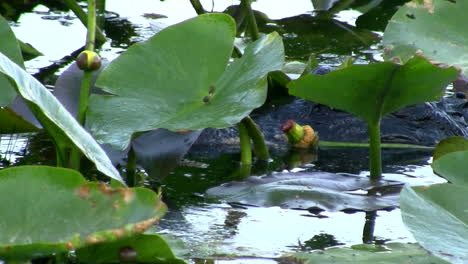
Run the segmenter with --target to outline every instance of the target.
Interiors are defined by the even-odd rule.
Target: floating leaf
[[[114,167],[106,154],[89,133],[77,123],[75,119],[60,103],[42,84],[2,54],[0,54],[0,71],[10,78],[11,83],[14,83],[19,94],[26,100],[30,102],[36,115],[43,118],[42,122],[44,126],[50,128],[49,132],[58,140],[63,140],[63,138],[69,138],[83,153],[87,157],[94,163],[99,171],[110,177],[123,182],[119,173]]]
[[[21,51],[16,38],[7,21],[0,15],[0,53],[4,54],[21,67],[24,68],[23,59],[21,55]],[[8,104],[15,98],[16,94],[14,87],[10,84],[7,78],[0,73],[0,106],[4,106]]]
[[[142,234],[140,235],[112,242],[97,244],[82,248],[76,251],[76,254],[79,261],[93,263],[119,263],[124,262],[125,257],[130,257],[127,255],[135,255],[133,262],[144,263],[156,263],[181,264],[185,262],[175,257],[171,249],[164,239],[155,234]]]
[[[3,196],[0,205],[2,216],[0,220],[0,259],[29,259],[35,257],[47,256],[54,253],[67,251],[94,244],[118,240],[144,231],[162,217],[166,210],[166,206],[160,201],[160,197],[149,189],[141,188],[119,188],[113,189],[104,184],[87,182],[78,172],[69,169],[40,166],[22,166],[0,170],[0,192]]]
[[[456,65],[462,68],[465,75],[468,75],[468,44],[468,34],[464,27],[460,26],[466,18],[466,10],[468,10],[468,1],[430,0],[413,0],[399,9],[389,22],[384,34],[383,40],[387,47],[389,57],[399,56],[404,61],[417,50],[421,50],[424,56],[434,60],[452,65]]]
[[[402,66],[389,62],[374,63],[367,65],[355,65],[323,75],[308,75],[287,84],[291,94],[311,101],[323,104],[358,115],[369,123],[376,123],[383,116],[409,105],[429,101],[434,101],[442,96],[445,86],[458,76],[458,71],[454,68],[443,69],[433,65],[422,57],[415,57]]]
[[[392,264],[396,263],[415,264],[449,264],[449,263],[432,255],[418,245],[414,244],[390,243],[383,245],[355,245],[351,247],[337,247],[324,250],[316,251],[309,253],[298,253],[286,258],[287,259],[303,260],[299,263],[312,264],[326,264],[330,263],[349,264],[353,264],[357,263],[362,264],[373,264],[377,263],[382,264]]]
[[[315,173],[287,173],[277,174],[270,176],[252,176],[243,181],[226,183],[220,186],[209,189],[206,193],[210,197],[222,199],[228,202],[236,202],[258,206],[279,206],[283,208],[299,208],[303,209],[316,208],[331,211],[352,210],[369,211],[392,208],[398,206],[398,193],[400,189],[401,183],[389,181],[379,181],[375,182],[366,177],[352,176],[320,172]],[[366,193],[371,190],[378,191],[388,190],[390,192],[385,195],[376,196],[359,193],[353,193],[356,189]]]
[[[421,245],[435,255],[439,257],[447,260],[454,264],[468,263],[468,212],[465,202],[468,191],[468,186],[464,186],[452,184],[437,184],[437,185],[417,187],[407,187],[403,189],[400,199],[403,221]]]
[[[92,95],[87,118],[87,124],[95,137],[102,143],[108,143],[120,150],[128,146],[132,133],[164,128],[174,131],[179,130],[198,130],[209,127],[218,128],[228,127],[237,123],[255,108],[262,105],[266,97],[266,76],[269,71],[280,69],[283,63],[283,49],[281,39],[275,32],[263,37],[249,46],[242,58],[236,60],[226,68],[232,51],[235,34],[235,24],[230,16],[223,14],[207,14],[186,21],[163,30],[146,42],[135,44],[107,67],[98,78],[96,86],[113,95]]]

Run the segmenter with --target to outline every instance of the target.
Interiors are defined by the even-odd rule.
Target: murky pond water
[[[216,263],[276,263],[275,259],[286,253],[308,249],[307,245],[321,238],[329,238],[320,242],[325,246],[342,244],[349,245],[363,243],[363,229],[369,221],[369,213],[357,210],[345,211],[326,211],[300,210],[279,205],[266,207],[229,202],[225,199],[208,197],[205,192],[209,189],[233,180],[231,176],[237,168],[238,152],[206,157],[194,150],[186,156],[186,161],[162,181],[166,191],[166,201],[171,209],[159,224],[160,232],[169,236],[176,244],[178,240],[184,241],[189,252],[184,256],[196,259],[215,255],[222,259],[234,256],[251,258],[231,260],[220,260]],[[13,25],[13,29],[18,38],[31,44],[45,55],[26,62],[27,70],[47,84],[53,85],[57,77],[73,59],[69,55],[81,47],[85,40],[85,29],[71,12],[51,11],[43,6],[38,6],[33,11],[22,14],[18,22]],[[165,26],[196,15],[188,1],[167,0],[163,2],[151,0],[134,1],[129,9],[129,0],[107,0],[108,19],[113,22],[106,30],[123,35],[112,39],[101,48],[101,56],[111,60],[132,43],[146,39]],[[284,164],[285,153],[274,156],[268,170],[254,171],[253,175],[284,175],[293,176],[297,173],[313,173],[321,171],[353,174],[361,179],[367,175],[367,151],[360,149],[336,149],[320,149],[318,161],[307,162],[298,169],[291,169]],[[385,179],[413,185],[444,182],[434,175],[428,164],[431,152],[417,152],[406,155],[384,149]],[[297,22],[286,18],[310,12],[313,8],[309,0],[282,1],[257,0],[252,7],[267,14],[270,19],[281,19],[283,27],[289,27],[290,32],[284,35],[286,48],[291,50],[289,58],[300,59],[311,52],[307,43],[297,46],[296,32],[292,29]],[[414,238],[403,225],[398,208],[388,208],[376,212],[374,231],[375,241],[413,242]],[[358,45],[345,52],[338,46],[347,39],[335,39],[336,45],[322,54],[319,59],[325,64],[336,65],[342,61],[344,55],[353,53],[361,63],[381,59],[377,50],[380,33],[369,33],[369,39],[358,38],[360,42],[372,41],[363,51]],[[2,136],[0,150],[5,161],[12,163],[29,155],[23,151],[29,141],[24,136]],[[356,10],[339,13],[337,20],[341,28],[354,25],[354,21],[359,14]],[[220,11],[240,1],[210,1],[202,1],[206,9]],[[155,13],[168,16],[162,19],[153,19]],[[331,43],[323,43],[321,49]],[[341,50],[335,54],[332,50]],[[359,189],[354,192],[364,191]]]

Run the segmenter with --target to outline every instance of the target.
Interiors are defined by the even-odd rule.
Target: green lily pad
[[[223,14],[205,14],[170,27],[160,32],[146,42],[135,44],[107,67],[98,78],[96,86],[113,95],[92,95],[87,117],[87,125],[100,143],[110,143],[115,149],[125,149],[134,133],[163,128],[173,131],[182,130],[198,130],[209,127],[216,128],[225,128],[237,123],[250,113],[253,109],[262,105],[266,99],[267,87],[266,76],[268,72],[281,69],[283,62],[283,48],[281,38],[275,33],[263,37],[249,46],[242,57],[227,65],[232,52],[235,33],[235,24],[230,16]]]
[[[157,263],[180,264],[186,263],[184,261],[176,258],[171,249],[164,239],[155,234],[143,234],[112,242],[102,243],[93,245],[76,250],[76,255],[79,261],[93,263],[114,263],[129,262],[126,258],[133,258],[130,262],[147,263]]]
[[[468,151],[461,151],[451,152],[442,156],[437,159],[433,161],[432,166],[434,172],[448,180],[453,183],[464,185],[468,185],[468,178],[466,172],[466,165],[468,161]]]
[[[7,21],[0,15],[0,53],[2,53],[13,61],[21,67],[24,68],[23,60],[18,42]],[[15,97],[16,93],[14,88],[7,78],[0,73],[0,106],[4,106],[9,104]]]
[[[8,76],[10,82],[15,85],[18,92],[29,104],[36,117],[40,118],[42,124],[55,139],[57,141],[71,140],[83,153],[89,159],[94,162],[98,170],[110,177],[123,182],[123,180],[102,148],[97,143],[91,135],[82,127],[78,123],[75,119],[45,87],[38,81],[4,55],[0,53],[0,72]]]
[[[433,160],[437,160],[439,158],[447,154],[452,152],[463,151],[468,151],[468,139],[465,138],[461,136],[457,136],[455,137],[451,137],[444,139],[438,143],[435,149],[434,148]]]
[[[131,236],[142,232],[151,226],[162,217],[166,210],[166,206],[161,201],[159,196],[149,189],[141,188],[119,188],[113,189],[104,184],[87,182],[78,172],[69,169],[41,166],[22,166],[0,170],[0,192],[3,196],[0,205],[2,216],[0,220],[0,259],[28,259],[76,249],[99,243],[113,241]]]
[[[383,180],[375,182],[366,177],[352,176],[320,172],[314,173],[283,173],[270,176],[252,176],[243,181],[225,183],[219,186],[208,189],[206,193],[208,197],[218,198],[228,202],[235,202],[257,206],[278,206],[284,208],[306,209],[315,208],[330,211],[354,210],[359,211],[369,211],[394,208],[398,206],[398,194],[401,187],[401,183],[392,181],[385,181]],[[368,193],[378,192],[387,193],[384,195],[365,195]]]
[[[465,75],[468,75],[468,59],[463,55],[468,53],[468,34],[464,27],[459,25],[466,19],[466,10],[468,10],[468,1],[428,0],[413,0],[399,9],[389,22],[384,34],[383,40],[387,47],[388,58],[397,56],[404,61],[414,54],[416,50],[421,50],[424,56],[434,60],[452,65],[456,65],[462,68]]]
[[[298,253],[285,258],[286,259],[302,260],[300,263],[311,264],[326,264],[330,263],[349,264],[353,264],[357,263],[362,264],[392,264],[396,263],[415,264],[448,264],[450,263],[434,256],[416,244],[390,243],[383,245],[357,245],[350,247],[337,247],[319,251],[315,251],[310,253]]]
[[[407,187],[403,189],[400,199],[401,205],[402,217],[405,224],[413,234],[418,242],[426,249],[438,257],[445,259],[455,264],[468,263],[468,213],[465,201],[468,191],[468,186],[464,186],[452,184],[438,184],[438,185],[415,187]]]
[[[323,75],[308,75],[289,83],[290,94],[312,101],[323,104],[358,115],[369,123],[375,124],[383,116],[409,105],[429,101],[434,101],[441,97],[447,84],[456,78],[459,73],[455,68],[440,68],[432,64],[422,57],[415,57],[403,65],[388,62],[375,63],[367,65],[355,65]]]

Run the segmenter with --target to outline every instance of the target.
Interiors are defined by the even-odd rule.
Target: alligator
[[[438,101],[418,104],[404,108],[383,118],[381,125],[382,142],[389,143],[401,143],[434,146],[438,141],[451,136],[468,136],[467,122],[468,118],[468,103],[466,97],[463,93],[457,92]],[[281,124],[286,120],[293,119],[298,123],[311,125],[319,134],[321,140],[353,142],[368,142],[366,123],[357,117],[342,111],[323,105],[301,99],[290,97],[290,102],[282,104],[267,103],[262,107],[253,111],[251,115],[262,131],[268,144],[274,148],[275,146],[287,149],[287,141],[280,129]],[[212,152],[220,152],[233,150],[238,151],[238,135],[236,127],[221,129],[208,129],[186,133],[178,133],[160,129],[144,133],[132,141],[132,145],[139,161],[148,171],[152,171],[156,174],[167,174],[175,165],[175,161],[179,160],[192,147],[199,149],[204,149],[203,153]],[[57,97],[71,113],[76,115],[77,109],[77,101],[82,73],[74,63],[61,75],[57,81],[54,92]],[[10,107],[21,115],[27,120],[40,127],[40,125],[21,100],[17,98]],[[107,146],[103,146],[115,164],[123,163],[127,152],[116,152]],[[327,71],[320,68],[310,74],[321,74]],[[100,91],[93,88],[94,93]]]

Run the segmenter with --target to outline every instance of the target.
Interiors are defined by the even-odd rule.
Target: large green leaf
[[[112,242],[97,244],[82,248],[76,251],[77,258],[82,262],[95,263],[118,263],[127,262],[150,263],[182,264],[186,262],[176,258],[169,246],[163,238],[155,234],[142,234],[140,235]]]
[[[468,33],[462,25],[466,22],[466,12],[468,9],[468,1],[428,0],[414,0],[400,8],[389,22],[384,34],[384,40],[390,57],[398,56],[405,60],[409,55],[413,55],[416,50],[421,50],[425,56],[434,60],[458,66],[462,68],[465,75],[468,74],[468,57],[464,56],[468,53]]]
[[[8,76],[12,84],[14,84],[19,94],[26,100],[30,102],[36,112],[40,111],[44,127],[50,127],[54,132],[53,136],[58,137],[62,137],[65,135],[82,151],[84,155],[94,162],[98,170],[110,177],[123,182],[122,178],[109,159],[106,154],[89,133],[77,123],[75,119],[60,103],[42,84],[2,54],[0,54],[0,72]]]
[[[405,106],[422,102],[437,100],[443,93],[445,86],[458,76],[458,71],[454,68],[443,69],[433,65],[422,57],[415,57],[403,65],[388,62],[375,63],[367,65],[355,65],[323,75],[308,75],[287,84],[291,94],[312,101],[350,112],[359,116],[368,122],[375,124],[381,117]]]
[[[266,74],[270,71],[281,69],[283,61],[283,48],[281,38],[275,33],[263,37],[248,47],[243,57],[235,61],[226,69],[232,51],[235,34],[235,24],[230,16],[223,14],[207,14],[186,21],[163,30],[146,42],[134,45],[108,66],[98,78],[96,85],[112,95],[95,95],[91,97],[87,120],[88,127],[100,142],[109,143],[116,148],[123,149],[127,146],[133,133],[161,128],[172,130],[198,130],[209,127],[218,128],[228,127],[237,123],[255,108],[263,104],[266,97]]]
[[[118,240],[144,231],[162,217],[166,210],[166,206],[161,201],[159,195],[146,188],[119,188],[113,189],[101,183],[94,183],[88,182],[77,172],[69,169],[40,166],[24,166],[5,169],[0,171],[0,193],[1,197],[0,210],[2,214],[0,221],[0,258],[7,259],[31,258],[49,255],[53,253],[67,251],[94,244]]]
[[[468,160],[468,150],[463,151],[457,151],[446,154],[433,161],[432,167],[434,172],[448,180],[453,183],[464,185],[468,185],[468,176],[466,172]]]
[[[7,21],[0,15],[0,53],[2,53],[8,57],[13,61],[20,66],[24,68],[23,61],[20,48],[17,40]],[[16,95],[15,89],[9,82],[6,77],[0,74],[0,106],[4,106],[8,104],[13,100]]]
[[[413,264],[448,264],[450,263],[434,256],[429,253],[416,244],[389,243],[384,245],[357,245],[350,247],[337,247],[324,250],[316,251],[309,253],[298,253],[285,259],[303,260],[296,263],[315,264],[327,264],[331,263],[338,264],[390,264],[398,263]]]
[[[468,186],[464,186],[452,184],[439,184],[428,187],[424,186],[420,187],[406,187],[402,192],[400,198],[403,221],[421,245],[432,253],[453,263],[468,263],[468,211],[465,203],[468,191]]]

